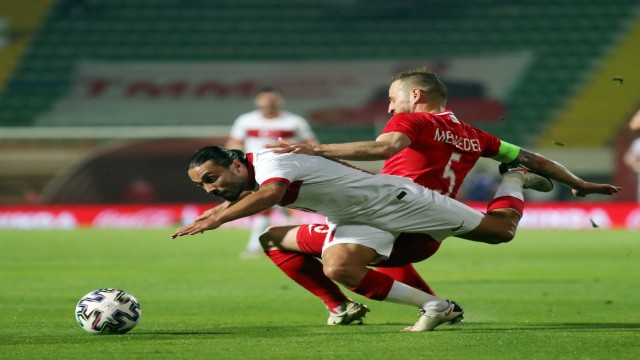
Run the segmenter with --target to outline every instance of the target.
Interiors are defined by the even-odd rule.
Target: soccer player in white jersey
[[[302,117],[287,111],[283,110],[284,98],[281,90],[273,87],[263,87],[257,91],[254,101],[256,110],[240,115],[232,125],[230,136],[226,143],[226,148],[243,150],[245,152],[254,152],[262,150],[264,145],[274,141],[280,137],[292,141],[304,143],[316,143],[316,138],[307,121]],[[267,228],[270,224],[270,210],[253,216],[249,240],[241,257],[246,258],[252,258],[260,256],[263,252],[258,238]],[[287,216],[286,210],[276,207],[284,216]]]
[[[634,114],[628,124],[630,130],[635,131],[640,131],[640,109],[638,109]]]
[[[640,136],[632,142],[630,146],[625,153],[623,159],[626,165],[633,171],[637,173],[636,196],[638,203],[640,203]]]
[[[322,251],[324,271],[329,278],[351,288],[356,287],[371,271],[367,266],[389,257],[396,237],[400,232],[423,233],[440,242],[450,236],[493,244],[510,241],[514,236],[523,206],[522,187],[525,183],[524,174],[515,172],[506,172],[502,177],[509,187],[500,194],[504,208],[494,209],[484,214],[441,194],[416,184],[410,179],[384,174],[373,175],[325,158],[299,154],[275,154],[270,150],[245,155],[240,151],[208,146],[197,151],[191,159],[188,171],[191,180],[212,195],[224,198],[227,202],[204,218],[175,231],[171,237],[191,235],[214,229],[229,221],[261,212],[277,204],[325,215],[330,228]],[[428,331],[445,322],[454,322],[462,316],[463,309],[454,302],[436,297],[395,280],[384,301],[415,306],[421,310],[421,316],[415,325],[405,330],[412,331]],[[606,193],[618,192],[619,188],[609,185],[604,185],[597,190]],[[538,175],[528,173],[530,179]]]

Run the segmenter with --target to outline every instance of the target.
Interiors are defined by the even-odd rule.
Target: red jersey
[[[393,115],[381,133],[399,132],[408,136],[411,140],[411,145],[384,162],[384,166],[380,173],[395,175],[410,178],[416,183],[437,191],[444,195],[455,198],[463,180],[480,157],[492,157],[498,154],[500,146],[500,139],[492,134],[474,127],[458,120],[452,112],[446,111],[438,114],[424,113],[402,113]]]

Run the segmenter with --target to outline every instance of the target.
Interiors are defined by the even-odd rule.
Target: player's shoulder
[[[429,113],[428,116],[435,121],[439,121],[452,122],[458,124],[463,124],[469,126],[467,125],[470,125],[463,121],[452,112],[454,111],[448,110],[444,110],[444,111],[433,113]]]
[[[429,115],[431,114],[419,112],[415,112],[413,113],[398,113],[393,115],[389,120],[389,124],[419,124],[428,122],[432,122],[432,118]]]
[[[259,159],[263,161],[289,161],[305,154],[281,153],[275,153],[273,149],[261,149],[256,151],[252,152],[253,158],[257,160]]]
[[[254,111],[247,112],[240,115],[236,118],[235,123],[249,122],[254,121],[261,118],[261,113],[257,110],[252,110]]]
[[[306,122],[306,119],[300,115],[296,114],[286,110],[282,110],[281,113],[281,117],[301,122]]]

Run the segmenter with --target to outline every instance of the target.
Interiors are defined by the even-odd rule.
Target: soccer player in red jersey
[[[386,160],[381,173],[407,177],[424,186],[438,191],[442,194],[455,198],[463,180],[480,157],[489,157],[504,163],[515,162],[571,186],[577,196],[583,196],[591,192],[608,192],[613,190],[597,184],[586,183],[555,162],[502,141],[492,134],[473,127],[457,119],[453,112],[446,110],[447,88],[437,76],[425,69],[417,69],[399,74],[392,79],[389,91],[389,113],[393,115],[379,137],[374,141],[339,144],[321,144],[309,145],[284,141],[267,147],[280,148],[277,152],[291,152],[340,158],[348,160]],[[276,227],[268,229],[261,240],[268,256],[291,278],[324,301],[330,311],[329,324],[343,324],[360,320],[367,310],[365,306],[351,301],[322,273],[322,265],[315,257],[319,257],[326,235],[327,225],[318,224],[296,227]],[[376,299],[387,296],[390,279],[379,274],[385,274],[394,279],[429,293],[434,293],[408,262],[416,262],[411,258],[419,253],[427,257],[436,252],[440,244],[421,234],[401,234],[395,244],[394,251],[388,261],[377,264],[377,272],[372,270],[359,286],[353,290],[365,296]],[[501,207],[511,194],[503,185],[488,208],[488,212]],[[513,210],[522,213],[522,207]]]

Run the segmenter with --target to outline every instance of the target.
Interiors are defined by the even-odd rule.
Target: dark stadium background
[[[443,1],[427,0],[273,1],[245,0],[34,0],[0,2],[0,228],[16,227],[15,216],[28,216],[29,211],[47,211],[48,207],[103,206],[207,204],[211,200],[188,183],[184,169],[187,157],[201,144],[221,144],[235,116],[251,109],[252,90],[268,81],[284,87],[288,108],[308,118],[322,143],[373,139],[386,119],[386,84],[395,71],[426,64],[441,74],[450,87],[450,107],[462,119],[512,142],[554,158],[585,179],[622,185],[626,190],[611,198],[574,199],[563,186],[549,196],[527,195],[532,205],[587,206],[583,221],[588,224],[591,202],[637,214],[635,176],[622,164],[622,155],[635,135],[626,128],[629,118],[640,106],[640,1],[625,0],[463,0]],[[494,165],[484,162],[467,179],[461,200],[482,201],[493,192]],[[376,170],[379,163],[364,163],[358,165]]]

